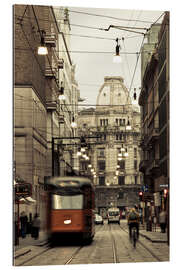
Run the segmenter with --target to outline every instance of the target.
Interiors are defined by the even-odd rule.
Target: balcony
[[[64,67],[64,61],[61,57],[61,59],[58,59],[58,67],[59,69],[63,69]]]
[[[155,159],[155,161],[154,159],[148,168],[150,173],[154,174],[158,174],[160,170],[159,161],[159,159]]]
[[[46,102],[46,106],[47,110],[56,110],[57,109],[57,105],[56,101],[49,101],[51,102]]]
[[[46,34],[45,37],[45,42],[46,44],[51,46],[52,47],[56,47],[56,40],[57,42],[56,35],[54,34]]]
[[[45,76],[49,78],[55,78],[56,77],[57,79],[57,68],[53,67],[52,68],[50,67],[46,67],[45,72]]]
[[[157,140],[159,139],[159,130],[160,129],[157,128],[153,129],[151,133],[149,133],[148,143],[153,143]]]
[[[65,123],[64,116],[65,115],[60,115],[59,118],[59,122],[60,124],[64,124]]]
[[[147,162],[148,164],[147,160],[142,160],[139,165],[139,171],[141,172],[145,172],[145,171],[147,167]]]

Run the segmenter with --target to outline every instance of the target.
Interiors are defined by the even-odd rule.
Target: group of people
[[[36,213],[33,220],[28,222],[28,218],[25,212],[23,211],[20,216],[20,224],[21,234],[22,238],[25,238],[27,233],[31,233],[31,235],[34,239],[38,239],[39,238],[40,222],[39,214]]]

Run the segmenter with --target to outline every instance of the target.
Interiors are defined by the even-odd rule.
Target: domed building
[[[96,188],[96,207],[98,212],[105,216],[107,209],[111,206],[119,207],[121,210],[125,210],[135,204],[139,204],[138,192],[140,189],[142,181],[142,176],[138,169],[140,160],[139,146],[140,136],[140,113],[138,107],[132,104],[129,92],[123,83],[124,81],[122,77],[118,76],[108,76],[104,78],[104,82],[100,89],[97,97],[96,108],[89,108],[79,112],[78,125],[79,131],[79,135],[85,137],[88,147],[89,160],[80,159],[80,173],[91,175]]]

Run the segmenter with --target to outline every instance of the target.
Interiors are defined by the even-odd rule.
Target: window
[[[120,161],[119,162],[120,169],[125,169],[125,160],[122,160]]]
[[[104,176],[100,176],[99,179],[99,185],[105,185],[105,177]]]
[[[124,198],[124,194],[121,190],[118,195],[118,199],[123,199]]]
[[[134,148],[134,158],[137,158],[137,148]]]
[[[98,156],[101,157],[105,157],[105,149],[103,148],[99,148],[98,151]]]
[[[123,141],[125,138],[125,134],[121,133],[117,133],[119,134],[116,134],[116,140],[121,141]]]
[[[82,209],[83,207],[83,196],[82,194],[70,196],[63,196],[54,194],[52,197],[52,209]]]
[[[105,161],[104,160],[102,161],[98,161],[98,170],[100,171],[104,171],[105,169]]]
[[[124,181],[125,177],[123,176],[119,176],[118,179],[118,184],[120,185],[124,185]]]
[[[134,178],[135,180],[135,186],[137,183],[137,178],[136,174]]]
[[[100,119],[100,126],[108,126],[108,119]]]
[[[134,169],[137,170],[137,160],[134,160]]]

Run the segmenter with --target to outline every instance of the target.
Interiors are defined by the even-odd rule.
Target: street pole
[[[20,223],[19,210],[19,199],[18,197],[18,202],[17,203],[18,207],[17,212],[18,221],[18,225],[17,228],[18,226],[17,231],[17,245],[19,245],[19,237],[20,227]]]
[[[52,137],[52,176],[54,176],[54,137]]]

